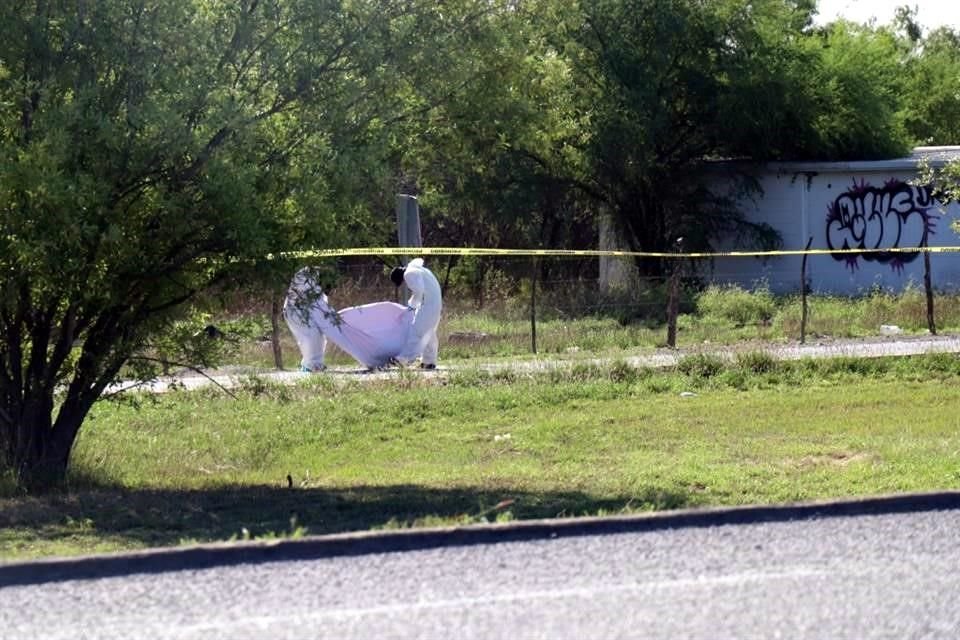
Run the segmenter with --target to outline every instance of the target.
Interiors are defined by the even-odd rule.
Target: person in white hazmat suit
[[[318,271],[306,266],[296,273],[288,289],[283,308],[283,315],[301,353],[300,370],[306,372],[319,372],[327,369],[324,362],[327,340],[325,334],[317,328],[314,316],[323,313],[329,308],[327,296],[318,281]]]
[[[410,291],[411,295],[407,304],[414,312],[411,330],[403,347],[395,359],[402,364],[410,364],[419,357],[421,361],[420,367],[426,369],[436,369],[439,344],[437,330],[441,318],[442,306],[441,286],[435,275],[425,266],[422,258],[417,258],[410,261],[406,267],[395,267],[391,273],[391,280],[397,287],[404,283]]]

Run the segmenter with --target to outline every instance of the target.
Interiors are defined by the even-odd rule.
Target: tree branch
[[[201,369],[192,365],[164,359],[145,356],[130,357],[130,361],[139,361],[150,362],[166,366],[173,366],[183,368],[194,372],[205,378],[235,400],[239,397]],[[103,396],[110,397],[120,394],[129,389],[128,388]],[[150,381],[141,381],[130,389],[147,384]]]

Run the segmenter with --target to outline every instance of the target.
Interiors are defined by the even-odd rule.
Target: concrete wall
[[[945,209],[931,198],[927,189],[908,184],[918,175],[916,157],[906,159],[875,162],[771,164],[751,171],[759,179],[763,192],[754,202],[742,202],[747,219],[770,224],[782,235],[784,250],[803,250],[811,237],[812,249],[960,246],[960,237],[949,226],[960,214],[960,206],[953,204]],[[856,294],[878,287],[900,290],[909,285],[923,286],[923,258],[921,253],[887,253],[882,255],[861,255],[857,257],[815,255],[808,257],[807,278],[813,292]],[[718,258],[705,273],[711,281],[752,287],[758,282],[766,282],[771,289],[780,293],[800,291],[801,255],[762,259],[753,258]],[[960,291],[960,253],[935,253],[931,255],[932,285],[939,290]],[[715,180],[722,186],[722,171]],[[734,248],[730,242],[724,248]]]

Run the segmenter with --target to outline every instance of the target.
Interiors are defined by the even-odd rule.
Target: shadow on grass
[[[645,509],[672,509],[689,506],[690,496],[650,489],[643,497],[598,498],[575,492],[530,493],[505,490],[437,489],[403,485],[386,487],[358,487],[346,489],[242,487],[188,491],[161,490],[141,491],[101,488],[43,497],[0,500],[0,543],[32,541],[54,545],[59,536],[73,554],[83,553],[83,547],[69,542],[77,538],[112,541],[122,548],[163,547],[167,550],[138,553],[51,558],[40,563],[0,562],[0,587],[51,582],[244,564],[321,558],[584,535],[594,535],[759,522],[960,508],[960,492],[890,496],[834,503],[678,511],[651,518],[554,519],[507,528],[463,527],[441,530],[420,528],[424,525],[476,524],[485,516],[510,508],[514,520],[545,519],[581,515],[614,514]],[[330,534],[384,528],[415,527],[397,535],[311,538],[236,545],[178,545],[236,539],[245,528],[253,538],[285,538],[298,526],[306,526],[310,534]]]
[[[228,487],[193,490],[130,490],[107,487],[98,487],[36,497],[0,499],[0,530],[16,530],[16,537],[46,542],[82,537],[109,540],[122,548],[175,546],[184,542],[200,543],[249,538],[287,537],[303,526],[309,535],[316,535],[382,529],[479,523],[509,512],[509,519],[518,520],[566,517],[681,508],[689,504],[688,494],[652,489],[641,495],[600,498],[577,492],[532,493],[507,489],[443,489],[401,485],[339,488],[280,488],[265,486]]]

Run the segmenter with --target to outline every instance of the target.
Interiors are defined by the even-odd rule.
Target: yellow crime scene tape
[[[851,255],[881,253],[949,253],[960,252],[960,246],[942,247],[899,247],[868,249],[816,249],[753,251],[689,252],[658,252],[603,250],[522,249],[465,248],[445,247],[382,247],[326,249],[284,252],[275,256],[281,258],[319,258],[378,255],[423,256],[496,256],[533,257],[541,256],[610,257],[685,258],[750,257],[762,258],[767,257],[809,255]]]

